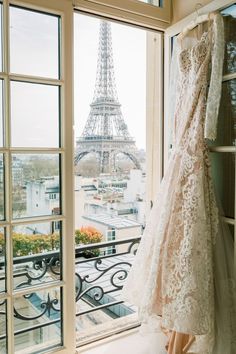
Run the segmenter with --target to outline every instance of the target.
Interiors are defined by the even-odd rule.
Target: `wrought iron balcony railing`
[[[76,281],[75,298],[77,311],[75,316],[78,320],[83,316],[96,312],[100,314],[104,312],[112,318],[117,318],[122,305],[122,312],[127,314],[135,312],[132,308],[124,305],[120,293],[132,264],[141,237],[136,237],[122,240],[104,242],[78,246],[75,250],[75,273]],[[24,296],[24,301],[30,302],[31,312],[26,314],[19,308],[14,308],[14,316],[21,324],[20,329],[15,331],[15,336],[47,327],[54,325],[60,327],[61,316],[60,305],[60,301],[56,295],[50,292],[44,295],[43,299],[37,294],[33,293],[31,286],[37,283],[51,281],[61,278],[61,268],[60,251],[55,251],[42,254],[38,254],[14,258],[14,273],[13,271],[15,290],[24,287],[29,287],[29,294]],[[4,267],[4,263],[1,259],[0,264],[0,281],[5,282],[5,277],[1,271]],[[5,305],[4,299],[0,304],[0,315],[6,317],[6,311],[2,310],[1,307]],[[6,338],[6,333],[2,332],[0,335],[0,341]],[[35,312],[31,309],[36,307]],[[28,325],[23,324],[28,321]]]

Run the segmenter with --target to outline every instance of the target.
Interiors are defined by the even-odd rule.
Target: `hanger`
[[[196,21],[197,19],[198,18],[200,14],[200,9],[204,6],[200,3],[197,3],[195,7]]]
[[[214,12],[200,15],[200,8],[204,6],[200,3],[197,3],[195,9],[195,19],[190,22],[179,35],[178,37],[180,40],[184,38],[184,37],[189,31],[193,29],[200,24],[214,18],[216,13]]]

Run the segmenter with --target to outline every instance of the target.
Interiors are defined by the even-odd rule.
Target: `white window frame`
[[[168,160],[170,148],[170,138],[169,133],[171,129],[170,123],[170,119],[168,113],[168,107],[169,103],[168,98],[168,85],[170,77],[171,50],[171,41],[173,37],[177,35],[191,22],[196,19],[196,11],[195,11],[189,15],[168,28],[166,29],[165,34],[164,44],[165,48],[164,52],[165,60],[165,79],[164,102],[164,146],[163,144],[164,152],[164,172],[166,169],[168,164]],[[215,0],[198,10],[198,14],[207,14],[211,12],[223,10],[236,2],[232,0]],[[211,151],[225,153],[229,152],[236,153],[236,146],[215,146],[211,147]],[[235,182],[235,212],[234,219],[224,217],[224,221],[229,224],[234,226],[234,238],[236,241],[236,180]],[[231,74],[223,76],[223,82],[231,79],[236,78],[236,74]],[[235,241],[234,256],[235,261],[236,259],[236,243]],[[236,260],[235,262],[235,269],[236,267]]]
[[[107,230],[106,231],[106,241],[108,242],[110,241],[114,241],[116,238],[116,230],[114,229],[109,229]],[[115,246],[111,246],[106,248],[106,254],[113,254],[113,251],[116,249]]]
[[[146,217],[148,217],[152,203],[156,199],[163,173],[163,106],[164,108],[163,99],[164,101],[163,88],[164,64],[163,59],[164,55],[163,50],[164,30],[160,31],[160,26],[158,26],[158,21],[156,21],[155,26],[150,26],[150,22],[146,19],[146,25],[138,23],[126,18],[121,17],[119,11],[111,13],[109,7],[103,7],[101,12],[100,6],[86,9],[82,6],[77,5],[85,2],[78,0],[76,2],[75,10],[82,14],[88,14],[92,16],[96,15],[111,21],[114,20],[129,25],[134,24],[148,31],[155,30],[152,32],[147,32],[147,46],[146,50],[147,56],[147,81],[146,104],[146,170],[147,174],[146,205]],[[130,323],[124,323],[124,330],[129,329]],[[144,7],[150,5],[143,3],[139,3]],[[163,22],[163,28],[166,28],[167,24]],[[86,0],[87,4],[91,2]],[[105,3],[111,2],[110,0]]]
[[[36,0],[12,1],[4,0],[3,17],[3,41],[5,46],[4,57],[4,68],[2,73],[0,73],[0,77],[5,80],[6,89],[8,93],[4,99],[4,103],[6,119],[6,147],[0,148],[0,152],[4,153],[6,158],[6,168],[5,172],[6,180],[5,188],[6,208],[6,221],[0,222],[0,227],[5,227],[7,235],[6,240],[7,272],[7,292],[0,295],[0,300],[7,299],[8,304],[7,309],[7,319],[8,353],[14,353],[14,324],[13,305],[14,299],[28,293],[29,289],[13,290],[13,266],[12,241],[9,236],[11,228],[16,225],[35,222],[36,218],[26,218],[22,220],[15,220],[12,218],[11,201],[11,166],[10,157],[12,153],[60,153],[62,164],[61,170],[62,184],[62,215],[37,218],[38,222],[49,221],[63,221],[62,238],[63,260],[62,279],[49,284],[44,284],[40,286],[34,286],[34,291],[59,287],[63,288],[62,312],[63,330],[63,346],[49,351],[64,354],[75,353],[75,309],[74,292],[70,290],[75,288],[74,265],[74,233],[73,200],[74,196],[73,185],[74,181],[73,176],[73,99],[73,63],[72,59],[73,55],[73,8],[71,2],[63,0]],[[61,16],[61,53],[60,57],[61,69],[61,78],[56,80],[52,79],[47,79],[24,75],[14,75],[10,73],[9,62],[10,62],[9,41],[9,5],[14,5],[57,15]],[[29,82],[55,84],[61,87],[61,147],[53,149],[34,148],[28,149],[14,148],[10,147],[10,135],[9,114],[10,110],[8,98],[10,93],[9,90],[9,84],[12,79]]]
[[[195,11],[179,21],[165,30],[164,47],[165,66],[164,67],[165,72],[164,76],[165,78],[164,101],[164,113],[165,111],[164,120],[165,124],[164,133],[164,170],[166,169],[169,153],[170,145],[169,138],[170,124],[168,114],[168,104],[169,106],[168,97],[168,85],[170,77],[170,72],[171,50],[171,42],[172,38],[178,34],[191,22],[196,19],[196,11]],[[221,10],[235,3],[235,1],[231,0],[213,0],[208,4],[202,7],[197,12],[202,15],[219,10]]]
[[[163,4],[163,8],[161,8],[135,0],[122,0],[118,2],[117,0],[73,0],[74,9],[82,13],[98,16],[130,25],[133,24],[147,30],[154,30],[152,34],[150,31],[147,35],[147,71],[146,126],[146,144],[147,168],[146,213],[147,217],[158,192],[161,180],[163,176],[163,136],[164,94],[163,90],[164,86],[164,42],[164,30],[169,26],[171,1],[165,0]]]
[[[63,232],[63,280],[51,285],[46,284],[45,288],[60,286],[64,288],[63,305],[63,331],[64,347],[49,351],[64,354],[73,354],[76,348],[75,333],[75,312],[74,290],[75,286],[74,267],[74,220],[74,190],[73,162],[74,148],[73,143],[74,139],[73,130],[73,5],[77,9],[91,14],[98,15],[136,25],[151,29],[163,31],[168,25],[170,21],[170,0],[164,0],[164,7],[160,8],[134,0],[119,0],[119,7],[116,0],[22,0],[2,0],[6,6],[10,4],[59,15],[61,16],[62,29],[61,58],[61,78],[53,81],[61,86],[62,114],[62,147],[54,150],[62,154],[62,202],[63,216],[43,217],[41,221],[63,220]],[[159,49],[163,47],[161,42],[163,34],[158,37],[154,34],[148,41],[148,62],[150,79],[148,86],[147,131],[148,146],[147,151],[151,152],[147,167],[152,172],[148,199],[153,200],[155,194],[154,189],[162,175],[162,130],[163,108],[162,104],[163,96],[162,90],[163,56]],[[8,326],[7,324],[8,335],[11,339],[8,343],[8,353],[14,353],[14,342],[13,303],[14,297],[28,292],[24,289],[14,292],[12,281],[13,275],[11,241],[7,236],[7,255],[8,259],[7,278],[9,293],[1,295],[0,299],[6,298],[9,303],[7,310]],[[4,11],[5,28],[4,32],[5,54],[4,61],[9,63],[9,16],[8,11]],[[8,235],[13,224],[8,221],[11,214],[10,197],[6,201],[7,222],[1,222],[0,225],[6,228]],[[10,180],[10,162],[8,158],[6,173],[6,184],[5,189],[10,196],[11,191]],[[9,68],[1,75],[10,79],[14,77],[20,80],[30,80],[27,76],[17,75],[10,75]],[[20,152],[20,149],[13,149],[9,147],[9,129],[7,133],[8,138],[7,147],[0,150],[8,156],[15,151]],[[29,152],[47,152],[42,149],[25,149]],[[9,115],[9,102],[6,101],[6,115]],[[34,82],[45,82],[48,80],[35,78]],[[157,64],[153,59],[157,53],[159,59]],[[24,223],[34,222],[30,219],[24,219]],[[153,102],[160,102],[159,106]],[[156,142],[159,136],[158,145]],[[52,83],[52,79],[47,82]],[[152,76],[155,71],[155,77]]]
[[[163,44],[164,34],[151,32],[147,34],[147,94],[146,101],[147,105],[146,112],[146,158],[147,178],[146,199],[147,203],[146,208],[146,216],[148,216],[151,207],[156,198],[163,175],[163,132],[164,124],[163,126],[164,104],[164,94],[163,90],[164,86],[164,74],[163,65],[164,67],[163,52],[164,49]]]
[[[149,28],[162,30],[166,28],[169,24],[171,20],[171,0],[163,0],[163,6],[159,7],[136,0],[73,0],[74,6],[79,10],[84,11],[98,15],[106,16],[112,19],[120,20]]]
[[[163,173],[163,116],[164,110],[163,99],[164,95],[163,90],[164,85],[163,74],[163,35],[164,31],[169,25],[171,18],[171,0],[163,0],[163,7],[161,8],[135,0],[74,0],[73,3],[76,10],[94,15],[98,15],[126,23],[141,26],[149,30],[159,31],[159,33],[148,33],[147,38],[147,92],[146,131],[146,145],[147,167],[146,214],[148,216],[152,203],[155,199],[158,192]]]

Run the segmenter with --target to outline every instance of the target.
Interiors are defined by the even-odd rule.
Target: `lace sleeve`
[[[174,39],[173,37],[173,46],[171,62],[170,67],[169,91],[168,100],[168,124],[170,133],[169,140],[169,145],[174,145],[175,138],[174,129],[174,116],[176,104],[176,102],[177,86],[179,74],[177,55],[178,51],[178,41],[176,36]]]
[[[221,95],[222,79],[223,64],[224,54],[224,25],[222,16],[220,14],[216,14],[213,21],[213,33],[212,66],[210,83],[207,102],[206,109],[205,132],[205,138],[212,140],[216,140],[217,130],[217,121]]]

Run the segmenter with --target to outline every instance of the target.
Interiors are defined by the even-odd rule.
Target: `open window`
[[[223,76],[221,100],[218,121],[218,125],[217,138],[215,142],[208,141],[210,152],[213,176],[216,192],[223,210],[224,220],[229,226],[233,238],[235,239],[235,202],[236,198],[235,189],[235,113],[236,65],[235,64],[236,42],[235,26],[236,8],[231,2],[219,2],[213,1],[200,10],[202,14],[214,11],[220,11],[224,19],[225,43],[225,49],[223,69]],[[171,111],[168,98],[168,83],[171,79],[170,65],[173,46],[176,37],[187,24],[196,17],[196,13],[193,13],[184,20],[168,28],[165,37],[165,55],[168,60],[166,60],[165,72],[166,74],[165,78],[166,86],[165,94],[164,145],[164,165],[167,166],[169,154],[171,147],[172,139],[171,135],[173,123],[170,112]]]
[[[149,210],[162,174],[162,87],[163,57],[162,30],[167,27],[170,17],[170,1],[120,1],[117,7],[117,1],[90,1],[46,0],[0,1],[0,259],[0,351],[5,354],[47,352],[74,353],[76,346],[75,340],[76,306],[75,298],[78,293],[78,278],[76,274],[74,218],[74,162],[73,101],[73,58],[73,5],[79,10],[92,14],[103,16],[107,19],[118,20],[141,27],[146,30],[156,30],[145,35],[145,53],[147,65],[147,127],[146,134],[148,159],[147,164],[148,187],[145,202]],[[130,251],[136,247],[139,240],[116,240],[123,230],[116,233],[110,224],[104,249],[108,256],[113,256],[114,252],[124,252],[125,247]],[[95,256],[99,247],[95,245],[83,245],[77,252]],[[127,181],[120,181],[111,186],[118,194]],[[126,211],[136,219],[137,207],[132,205]],[[135,230],[135,222],[126,220],[130,230]],[[140,188],[138,203],[142,203],[142,192]],[[142,180],[143,176],[133,174],[133,178]],[[125,211],[117,210],[120,215]],[[131,239],[135,235],[130,231]]]
[[[123,23],[86,15],[81,12],[75,12],[74,23],[74,52],[75,72],[74,76],[75,94],[75,212],[76,256],[76,330],[77,342],[79,346],[98,339],[139,325],[137,315],[137,310],[134,306],[123,301],[121,291],[134,260],[137,247],[146,225],[146,220],[162,176],[162,87],[163,79],[162,75],[163,37],[162,33],[132,26]]]
[[[67,2],[29,1],[9,3],[4,1],[0,3],[1,19],[0,27],[1,47],[0,73],[1,87],[0,99],[1,103],[0,134],[0,253],[0,353],[45,352],[52,350],[66,353],[74,351],[74,336],[73,310],[74,297],[69,288],[74,287],[74,258],[66,256],[74,252],[72,235],[73,225],[73,210],[67,206],[67,198],[73,198],[70,187],[72,176],[65,171],[73,169],[72,143],[72,106],[71,101],[72,93],[71,58],[72,48],[65,38],[72,38],[72,32],[68,23],[73,19]],[[70,336],[64,328],[70,329]]]

